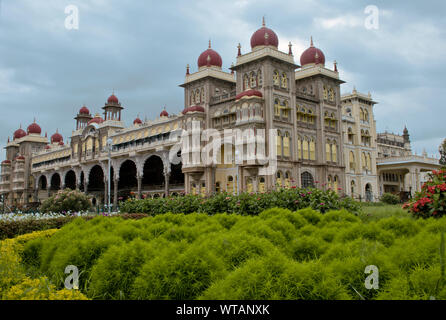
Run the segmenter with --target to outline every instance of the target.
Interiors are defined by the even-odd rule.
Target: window
[[[336,144],[332,144],[331,146],[332,152],[332,162],[337,162],[337,146]]]
[[[327,141],[326,144],[326,161],[329,162],[331,161],[331,149],[330,142]]]
[[[369,171],[372,171],[371,157],[370,153],[368,153],[367,158],[367,167]]]
[[[309,140],[306,136],[303,142],[303,159],[305,160],[309,160],[310,156],[309,158]]]
[[[205,93],[203,87],[201,90],[201,103],[204,103],[205,99]]]
[[[308,172],[303,172],[301,175],[301,182],[302,188],[307,188],[314,187],[314,180],[312,175]]]
[[[363,121],[364,121],[364,112],[363,108],[360,108],[360,120]]]
[[[323,86],[323,94],[324,100],[327,100],[328,98],[328,91],[326,87],[327,86]]]
[[[276,175],[276,187],[282,187],[282,181],[283,175],[281,171],[278,171]]]
[[[282,79],[281,84],[282,88],[286,88],[284,89],[288,88],[288,81],[287,76],[284,72],[282,75]]]
[[[348,129],[348,142],[349,144],[353,144],[354,142],[354,135],[351,127],[349,128]]]
[[[302,159],[302,138],[298,136],[297,145],[298,159]]]
[[[363,151],[361,158],[363,171],[364,170],[368,169],[367,168],[367,162],[366,155]]]
[[[273,85],[275,86],[279,86],[280,82],[279,77],[279,73],[276,69],[276,71],[274,71],[273,76]]]
[[[329,99],[332,103],[333,101],[334,103],[335,97],[334,89],[332,88],[330,88],[329,93]]]
[[[333,188],[336,193],[340,192],[339,191],[338,188],[339,190],[339,180],[338,176],[335,176],[333,180]]]
[[[282,156],[282,137],[280,131],[279,132],[278,130],[276,139],[277,147],[277,156]]]
[[[333,180],[331,175],[329,175],[327,179],[327,185],[328,189],[333,189]]]
[[[282,115],[284,118],[288,118],[289,116],[289,108],[288,101],[285,100],[284,103],[284,107],[282,111]]]
[[[368,122],[369,122],[369,114],[367,110],[368,109],[364,109],[364,117],[363,121]]]
[[[350,151],[349,157],[349,161],[350,171],[353,172],[355,171],[355,157],[353,151]]]
[[[244,90],[250,89],[249,88],[249,78],[247,74],[245,74],[244,77]]]
[[[200,104],[200,91],[197,89],[195,93],[195,104]]]
[[[286,157],[290,157],[290,136],[288,132],[286,132],[284,137],[283,140],[283,144],[284,156]]]
[[[355,192],[355,182],[353,179],[351,182],[351,196],[354,196]]]
[[[257,87],[256,78],[255,74],[253,73],[255,72],[251,72],[250,77],[250,84],[251,88],[253,88]]]
[[[315,161],[316,159],[315,145],[315,141],[314,138],[311,138],[310,145],[310,160]]]
[[[280,117],[280,103],[278,99],[275,100],[274,110],[274,114],[276,117]]]
[[[259,69],[257,73],[257,82],[259,87],[261,87],[263,84],[263,79],[261,70]]]

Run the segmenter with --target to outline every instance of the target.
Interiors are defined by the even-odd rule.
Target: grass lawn
[[[389,205],[375,206],[363,205],[361,211],[358,215],[361,219],[365,223],[373,221],[377,221],[381,219],[390,217],[405,218],[412,218],[411,214],[407,210],[403,210],[401,204],[396,205]]]

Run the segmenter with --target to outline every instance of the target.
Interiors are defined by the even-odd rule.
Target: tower
[[[121,111],[124,109],[118,99],[113,93],[108,99],[106,104],[105,105],[102,109],[104,110],[104,121],[121,121]]]
[[[84,105],[79,111],[78,115],[74,118],[76,121],[76,130],[82,129],[86,127],[88,124],[88,123],[92,118],[92,117],[88,108]]]

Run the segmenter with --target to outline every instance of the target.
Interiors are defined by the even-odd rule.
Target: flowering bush
[[[40,211],[46,213],[52,212],[65,213],[69,211],[75,212],[84,211],[88,211],[92,206],[91,202],[91,198],[83,193],[76,190],[66,189],[59,191],[53,196],[44,201],[40,207]]]
[[[0,242],[0,299],[5,300],[84,300],[88,299],[83,294],[78,291],[72,291],[65,289],[59,290],[45,277],[33,279],[26,275],[26,271],[23,267],[22,262],[22,255],[25,245],[32,240],[41,240],[49,238],[58,230],[48,230],[46,231],[36,232],[20,236],[14,239],[8,239]]]
[[[355,213],[359,211],[359,205],[350,198],[341,198],[332,190],[324,191],[314,188],[305,189],[293,188],[289,188],[265,193],[243,193],[239,195],[235,195],[224,193],[219,193],[208,198],[204,198],[199,195],[188,195],[177,197],[138,200],[134,199],[130,199],[120,204],[120,208],[121,212],[134,213],[146,213],[151,215],[155,215],[169,213],[181,213],[188,214],[196,212],[209,214],[224,213],[234,213],[244,215],[258,215],[264,210],[277,207],[280,208],[285,208],[293,211],[305,208],[311,208],[320,212],[324,213],[330,210],[337,210],[343,208],[351,212]]]
[[[434,171],[429,175],[429,179],[422,187],[421,192],[417,192],[414,199],[405,204],[402,208],[408,209],[414,216],[423,218],[434,217],[440,217],[446,214],[446,169],[438,171]]]

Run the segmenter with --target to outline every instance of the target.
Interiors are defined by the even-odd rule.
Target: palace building
[[[279,39],[274,31],[266,27],[264,23],[251,37],[251,50],[244,52],[238,45],[237,62],[227,72],[222,69],[222,57],[210,46],[199,56],[196,72],[187,65],[185,80],[181,85],[184,90],[184,110],[178,114],[171,114],[162,109],[159,119],[144,121],[136,117],[131,126],[126,127],[123,118],[128,107],[113,94],[106,100],[101,113],[93,113],[84,105],[75,117],[75,128],[67,144],[57,131],[48,139],[36,121],[25,130],[18,128],[6,145],[6,160],[2,162],[0,192],[8,205],[40,202],[59,190],[66,188],[77,189],[93,195],[96,203],[105,203],[108,196],[109,159],[112,204],[133,194],[138,197],[158,197],[183,193],[210,195],[216,192],[265,192],[274,188],[315,186],[373,202],[384,192],[417,191],[420,187],[420,173],[439,168],[438,160],[425,157],[412,156],[407,128],[402,137],[385,133],[377,134],[373,111],[375,103],[370,95],[354,92],[341,96],[341,80],[335,61],[332,68],[327,67],[323,51],[315,46],[312,38],[309,48],[302,53],[297,65],[290,42],[288,53],[278,50]],[[256,159],[238,158],[237,150],[247,150],[249,137],[237,145],[237,132],[253,133],[254,138],[264,132],[265,154],[270,160],[274,154],[274,166]],[[217,150],[211,155],[205,152],[206,141],[218,141]],[[193,140],[194,132],[213,132],[212,138]],[[172,154],[177,154],[179,161],[172,161]],[[255,145],[254,154],[262,153]],[[176,143],[178,136],[182,139],[181,144]],[[219,134],[224,140],[215,139]],[[218,160],[209,162],[208,157]]]

